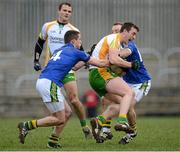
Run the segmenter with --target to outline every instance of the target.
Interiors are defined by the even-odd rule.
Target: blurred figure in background
[[[83,98],[83,102],[86,108],[87,114],[88,117],[91,118],[96,116],[97,114],[97,107],[98,109],[97,105],[98,107],[99,98],[96,93],[96,92],[92,90],[87,90],[89,91],[86,91]]]

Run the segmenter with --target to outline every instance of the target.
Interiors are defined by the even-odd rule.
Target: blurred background
[[[152,87],[149,94],[136,106],[138,115],[180,115],[180,35],[180,0],[69,0],[73,7],[73,12],[71,22],[74,25],[81,31],[83,43],[83,47],[88,51],[94,43],[97,43],[102,37],[111,33],[111,28],[114,22],[132,22],[139,26],[140,30],[136,41],[145,63],[146,67],[149,71],[152,77]],[[57,15],[58,5],[62,2],[66,2],[61,0],[0,0],[0,117],[39,117],[44,115],[46,111],[35,89],[35,86],[39,73],[33,70],[33,57],[34,47],[42,26],[46,22],[56,19]],[[85,93],[91,89],[88,83],[88,71],[84,69],[77,71],[79,95],[83,101]],[[44,55],[45,50],[42,55]]]

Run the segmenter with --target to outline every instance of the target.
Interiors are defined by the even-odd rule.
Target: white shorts
[[[128,83],[128,85],[132,88],[135,93],[135,98],[136,102],[139,102],[142,98],[142,97],[147,95],[151,87],[151,81],[150,80],[148,81],[143,82],[145,83],[136,84],[132,84]]]
[[[42,79],[38,79],[36,83],[36,88],[41,97],[42,97],[43,101],[47,107],[50,111],[52,113],[56,112],[61,111],[64,109],[64,98],[63,93],[62,95],[60,88],[52,81],[44,78]]]

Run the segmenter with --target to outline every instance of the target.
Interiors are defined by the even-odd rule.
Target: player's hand
[[[89,64],[86,63],[84,66],[85,66],[85,69],[89,69],[90,65],[89,67]]]
[[[37,72],[38,71],[42,69],[40,64],[39,61],[34,61],[34,68]]]
[[[132,69],[137,70],[140,68],[140,62],[138,60],[134,60],[132,63]]]

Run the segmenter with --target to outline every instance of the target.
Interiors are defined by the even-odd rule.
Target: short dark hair
[[[68,30],[65,34],[64,39],[65,44],[70,42],[70,41],[74,39],[77,40],[79,37],[80,32],[72,30],[69,31]]]
[[[134,28],[139,32],[140,31],[138,26],[136,25],[134,25]]]
[[[123,24],[120,30],[120,33],[124,31],[125,30],[127,30],[129,32],[133,26],[139,33],[139,30],[138,26],[137,26],[134,24],[130,22],[127,22]]]
[[[72,7],[72,5],[71,4],[67,2],[62,2],[64,3],[59,4],[59,9],[60,11],[63,5],[68,5],[66,6]]]
[[[119,22],[117,22],[113,24],[113,26],[118,25],[123,25],[123,23]]]

